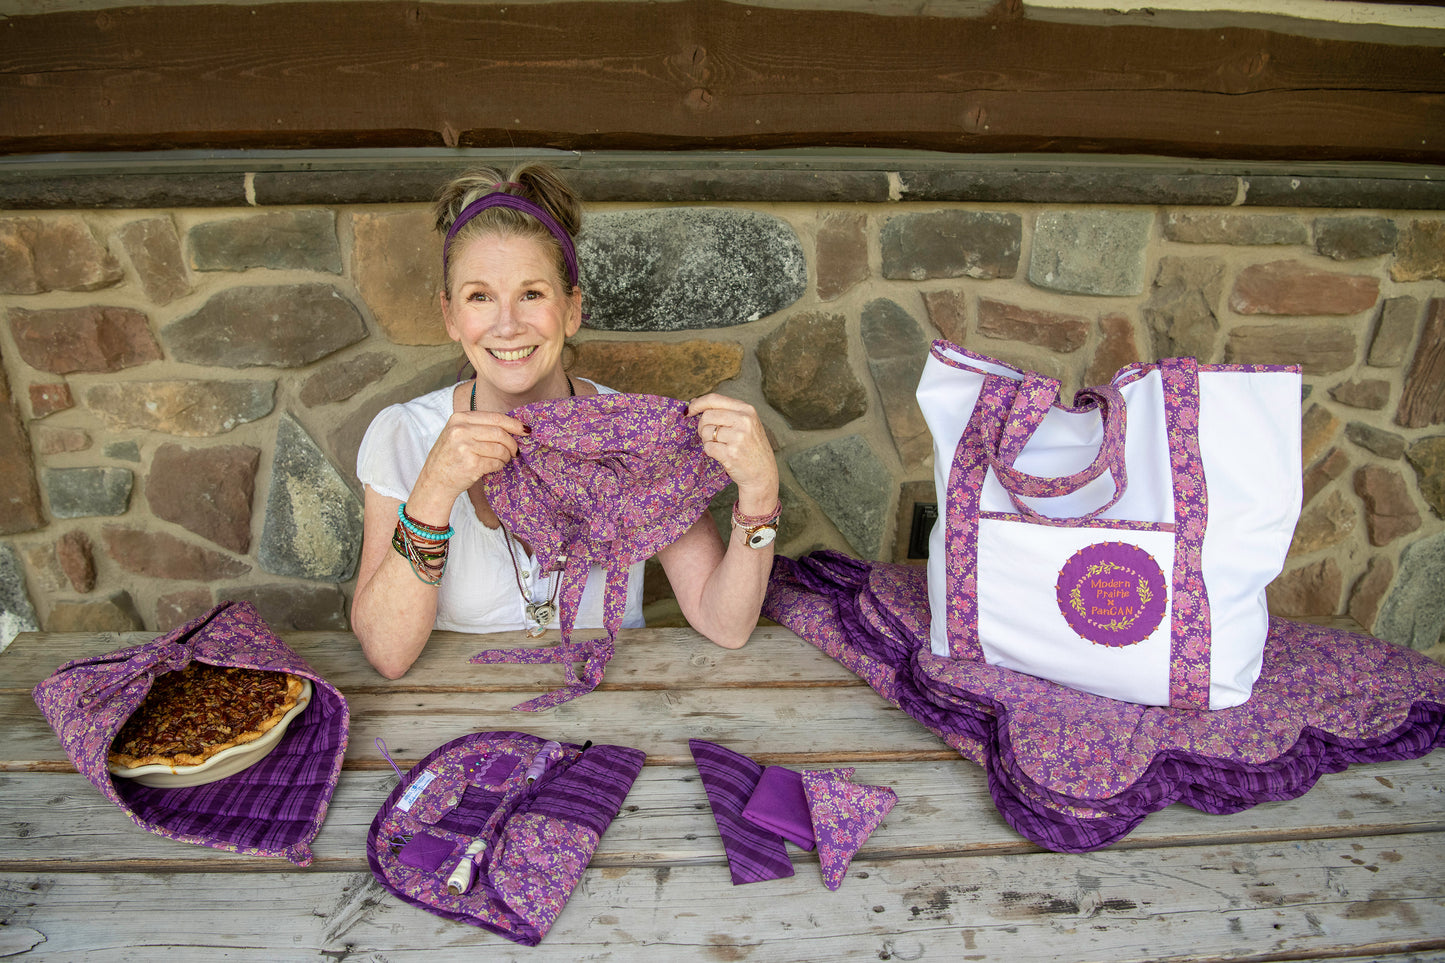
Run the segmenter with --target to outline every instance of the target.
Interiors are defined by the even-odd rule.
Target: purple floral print
[[[591,690],[597,685],[624,615],[628,565],[649,558],[679,537],[707,510],[712,498],[730,481],[720,463],[705,454],[685,402],[651,395],[613,394],[542,401],[510,412],[531,430],[518,440],[518,453],[503,469],[485,478],[485,489],[490,505],[511,533],[528,542],[545,571],[563,571],[560,599],[560,621],[563,644],[570,643],[590,564],[602,565],[607,572],[603,611],[608,647],[593,649],[582,679],[569,669],[567,688],[515,708],[527,711],[548,708]],[[498,650],[472,661],[529,661],[528,650]],[[569,655],[551,661],[576,661]]]

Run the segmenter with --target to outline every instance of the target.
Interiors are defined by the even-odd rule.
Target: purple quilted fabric
[[[100,656],[68,662],[34,688],[34,699],[78,771],[139,826],[164,837],[239,853],[284,857],[301,866],[311,863],[310,842],[319,831],[338,779],[347,742],[349,714],[345,698],[274,634],[249,602],[224,602],[204,615],[148,643]],[[106,767],[109,748],[116,733],[145,698],[156,676],[183,668],[194,659],[214,665],[292,672],[313,681],[312,703],[293,720],[278,745],[257,764],[224,779],[194,787],[160,789],[113,778]]]
[[[1266,801],[1294,798],[1310,789],[1319,776],[1358,763],[1420,757],[1445,743],[1445,667],[1409,650],[1367,636],[1272,618],[1261,673],[1248,702],[1235,708],[1210,711],[1136,705],[1085,693],[986,663],[933,656],[928,645],[925,573],[922,568],[861,561],[823,551],[795,561],[778,557],[763,611],[848,667],[890,700],[965,756],[985,766],[992,797],[1005,819],[1023,835],[1050,850],[1080,852],[1107,846],[1128,834],[1150,813],[1177,801],[1209,813],[1236,812]]]
[[[519,408],[509,413],[532,430],[518,440],[518,454],[501,470],[487,477],[485,485],[488,502],[510,532],[530,544],[544,571],[564,570],[559,602],[562,643],[569,645],[590,564],[601,565],[607,572],[603,611],[608,643],[614,642],[625,610],[627,566],[652,556],[678,538],[706,511],[713,497],[730,481],[722,465],[704,453],[695,422],[683,402],[654,395],[614,394],[548,400]],[[601,668],[590,663],[582,680],[571,673],[567,689],[516,708],[543,709],[591,690],[601,678]],[[485,654],[488,661],[526,660],[523,649]],[[587,652],[605,663],[611,647]]]
[[[388,796],[373,821],[368,836],[368,863],[377,880],[400,898],[444,918],[484,928],[519,943],[533,947],[543,939],[575,889],[608,826],[617,815],[644,762],[643,752],[623,746],[558,744],[527,733],[498,731],[468,734],[438,747],[408,772]],[[463,894],[448,892],[447,880],[472,843],[479,839],[487,844],[476,860],[476,878]],[[424,864],[408,855],[420,842],[431,856]]]

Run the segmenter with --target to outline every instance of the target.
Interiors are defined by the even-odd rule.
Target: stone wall
[[[1439,212],[1370,203],[1336,181],[1326,206],[1249,208],[1149,186],[1130,203],[1048,200],[1023,185],[983,202],[963,193],[913,201],[894,174],[886,191],[786,191],[761,174],[754,193],[696,191],[677,204],[677,180],[639,178],[590,207],[582,254],[592,324],[576,339],[572,370],[613,386],[686,398],[715,388],[756,404],[776,442],[784,485],[781,550],[791,555],[826,546],[869,558],[906,560],[915,504],[934,501],[930,439],[911,395],[931,339],[940,337],[1061,379],[1066,395],[1132,361],[1185,353],[1207,361],[1302,363],[1305,505],[1286,570],[1269,592],[1274,612],[1302,616],[1350,615],[1383,637],[1429,650],[1445,622],[1445,220]],[[199,207],[180,181],[169,200],[66,209],[63,199],[0,214],[0,641],[22,630],[164,630],[223,598],[250,598],[279,629],[344,628],[362,529],[353,458],[367,422],[383,406],[455,380],[460,354],[445,338],[436,303],[438,245],[421,202],[373,203],[361,187],[271,206]],[[664,577],[649,568],[648,601],[654,622],[677,618]]]

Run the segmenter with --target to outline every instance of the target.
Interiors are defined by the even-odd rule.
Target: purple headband
[[[483,196],[466,206],[457,216],[448,230],[444,242],[444,257],[456,233],[470,220],[483,210],[494,207],[506,207],[529,214],[543,224],[559,243],[566,263],[569,283],[574,287],[578,286],[579,278],[575,249],[571,236],[543,208],[524,198],[501,192],[495,192]]]

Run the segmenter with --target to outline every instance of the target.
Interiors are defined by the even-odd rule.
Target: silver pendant
[[[535,627],[529,627],[528,632],[533,637],[540,637],[550,623],[556,616],[556,607],[554,603],[549,602],[529,603],[526,607],[526,615],[529,622],[533,623]]]

